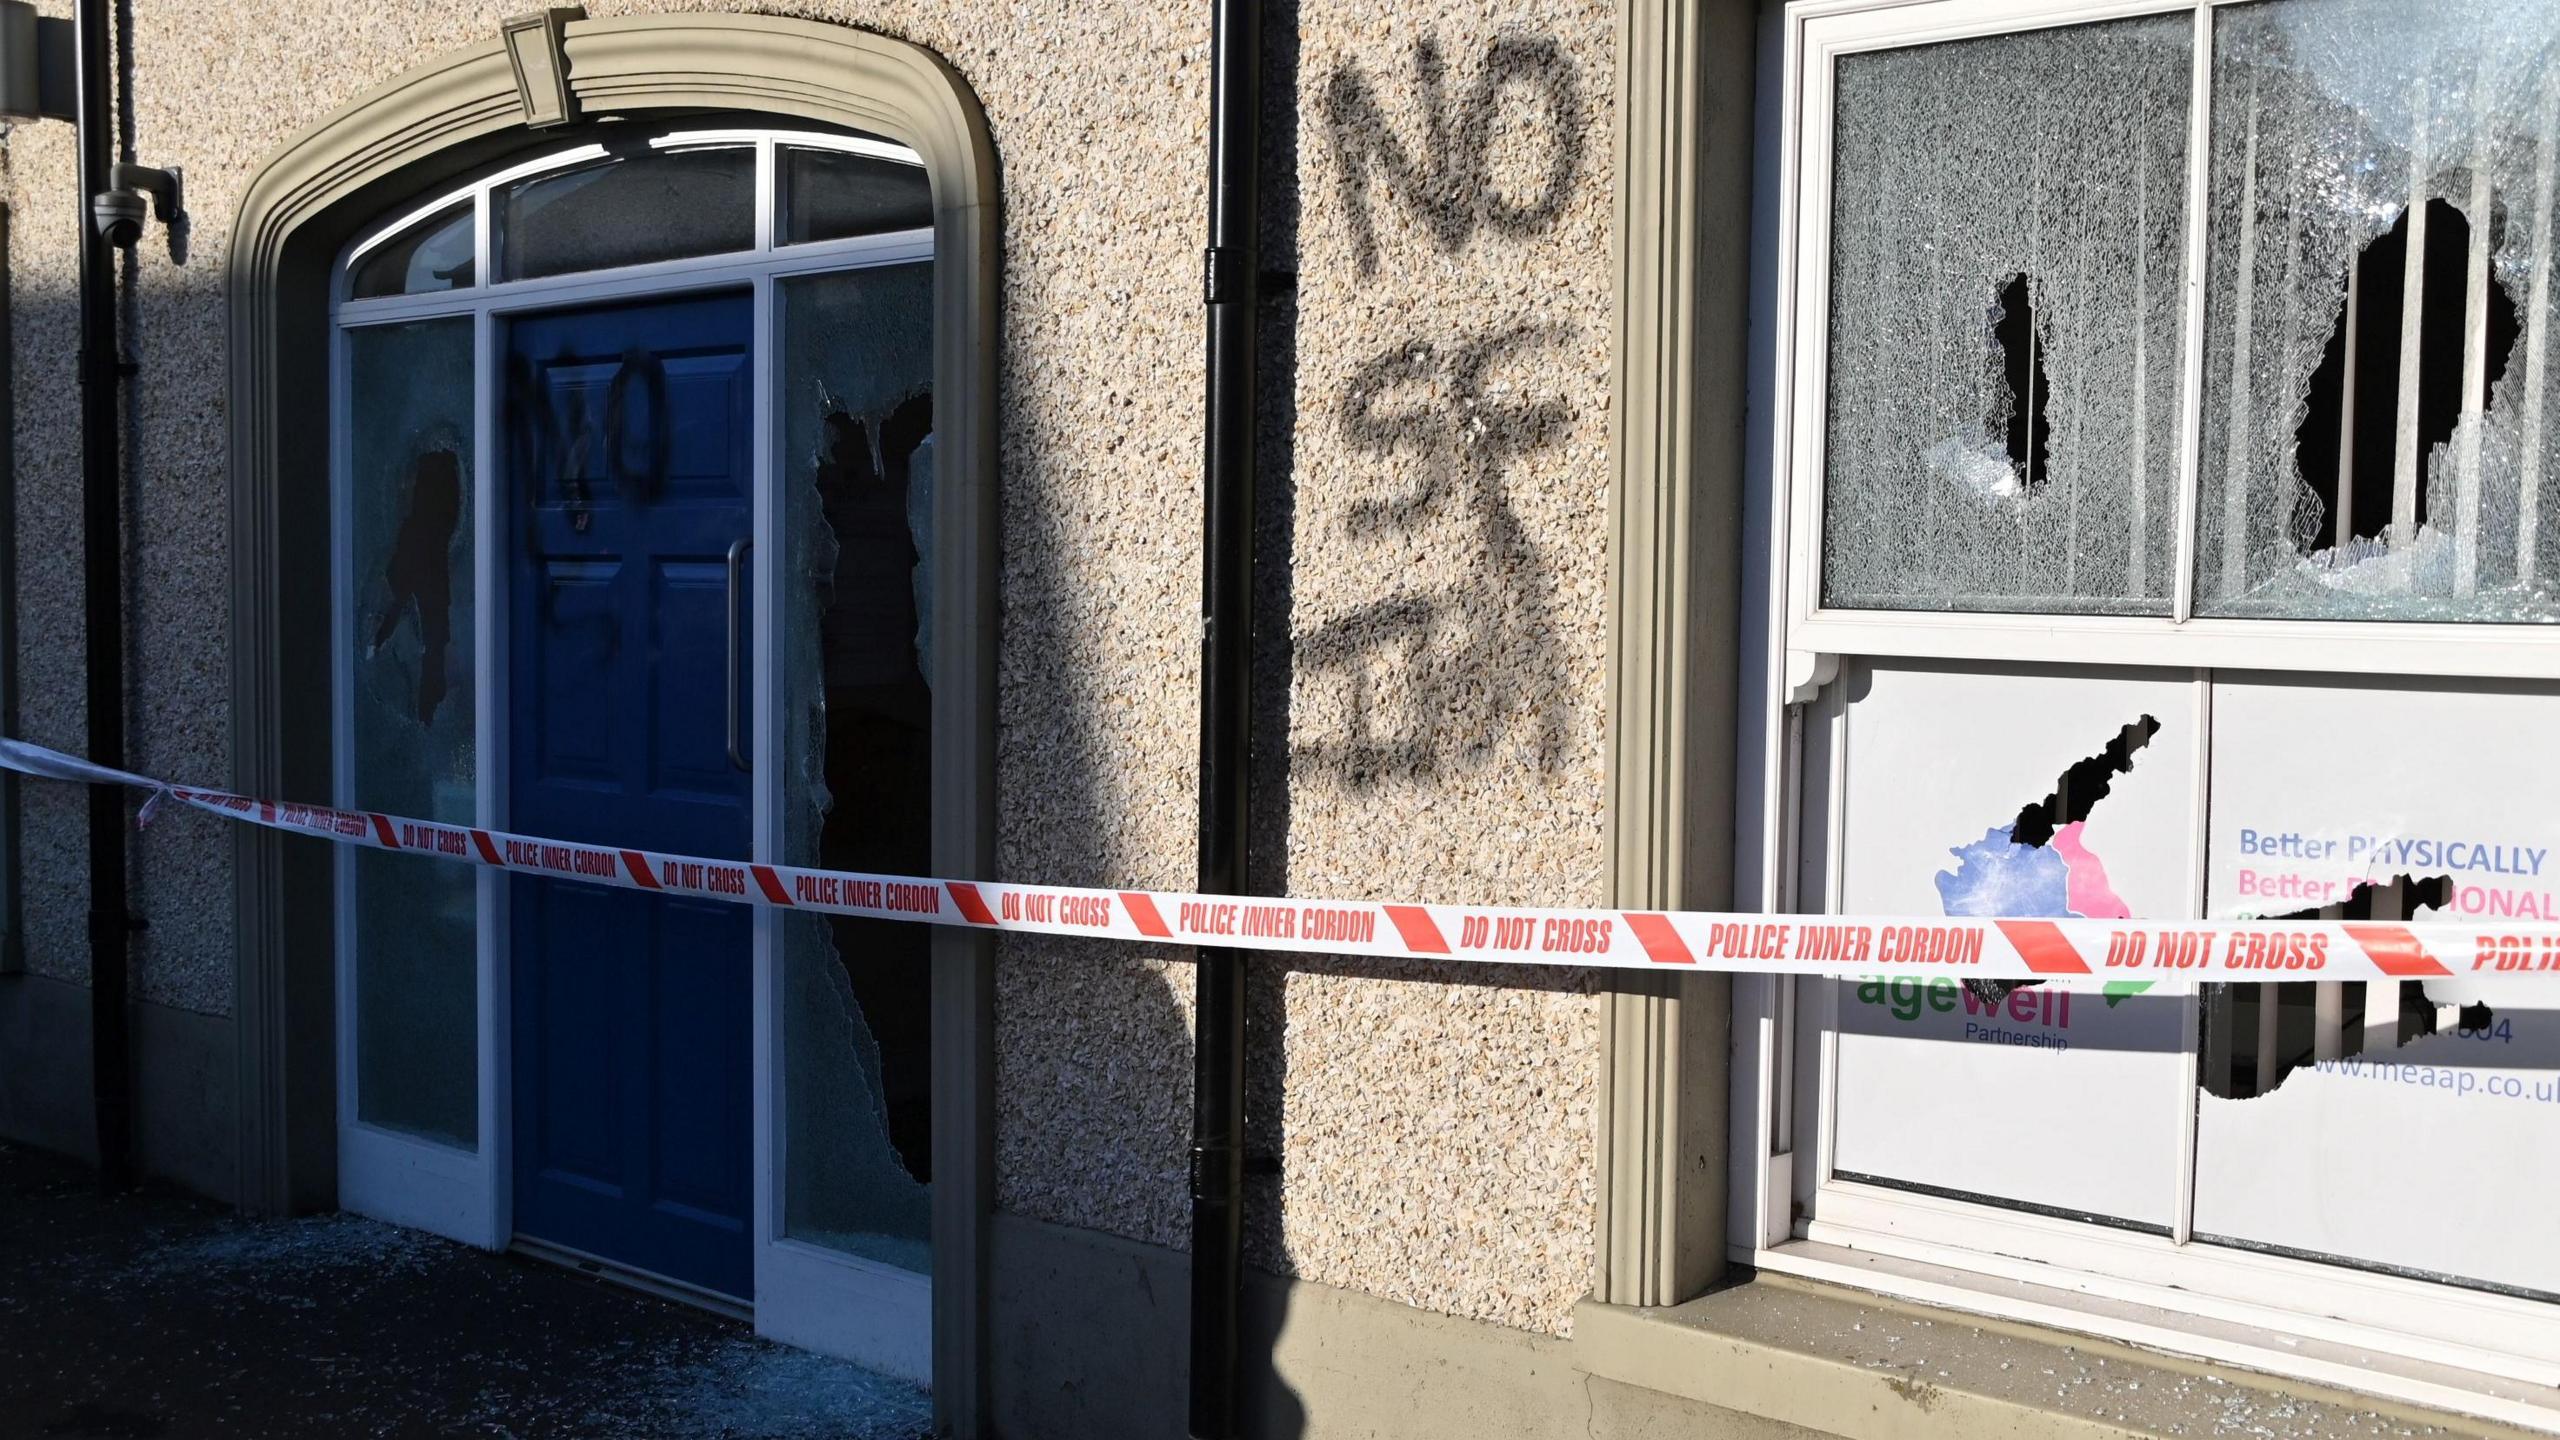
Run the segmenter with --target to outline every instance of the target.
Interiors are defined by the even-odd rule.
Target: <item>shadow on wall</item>
[[[1303,164],[1298,96],[1302,57],[1299,0],[1272,0],[1263,30],[1260,131],[1262,289],[1257,324],[1256,547],[1249,867],[1245,884],[1259,894],[1287,894],[1291,810],[1291,708],[1297,523],[1296,456]],[[1246,1018],[1244,1251],[1247,1263],[1286,1276],[1298,1270],[1287,1249],[1284,1223],[1285,961],[1255,956],[1244,964]],[[1294,1440],[1308,1429],[1305,1402],[1277,1371],[1276,1344],[1288,1321],[1288,1290],[1248,1284],[1243,1311],[1242,1431],[1256,1440]]]
[[[1543,771],[1561,763],[1567,718],[1542,695],[1502,692],[1487,676],[1560,673],[1553,577],[1510,502],[1507,486],[1520,459],[1560,443],[1572,416],[1565,398],[1522,397],[1504,371],[1573,336],[1570,327],[1532,322],[1395,342],[1357,366],[1331,408],[1343,446],[1375,467],[1382,483],[1350,507],[1344,525],[1360,541],[1463,536],[1468,552],[1438,573],[1459,578],[1441,588],[1392,592],[1301,634],[1295,612],[1301,234],[1307,181],[1301,124],[1322,124],[1336,205],[1352,241],[1355,285],[1388,264],[1427,265],[1432,256],[1383,254],[1374,201],[1405,211],[1439,254],[1456,254],[1481,237],[1517,248],[1554,226],[1581,180],[1586,135],[1582,80],[1555,40],[1508,35],[1487,42],[1462,100],[1452,104],[1442,46],[1429,39],[1414,44],[1411,98],[1422,116],[1419,144],[1408,144],[1388,122],[1370,78],[1348,61],[1326,77],[1318,110],[1300,114],[1297,3],[1284,0],[1267,31],[1263,145],[1265,286],[1260,335],[1253,890],[1288,894],[1293,785],[1302,778],[1364,791],[1387,779],[1429,780],[1495,762],[1509,746]],[[1284,1130],[1289,1079],[1287,987],[1293,975],[1574,992],[1589,988],[1581,972],[1521,969],[1493,978],[1470,966],[1256,954],[1249,963],[1247,1081],[1247,1261],[1282,1277],[1299,1273],[1287,1242]],[[1288,1329],[1288,1287],[1256,1287],[1247,1308],[1246,1435],[1293,1438],[1306,1430],[1305,1402],[1271,1366],[1274,1342]],[[1504,194],[1491,170],[1490,141],[1504,119],[1530,124],[1546,163],[1524,197]],[[1311,680],[1349,693],[1348,723],[1332,738],[1299,738],[1291,713],[1302,665]]]
[[[1259,334],[1252,890],[1288,894],[1292,791],[1303,781],[1364,791],[1390,779],[1443,780],[1505,759],[1553,770],[1564,759],[1568,714],[1549,695],[1487,695],[1483,677],[1562,669],[1555,579],[1511,502],[1519,462],[1561,444],[1573,415],[1572,397],[1524,395],[1510,375],[1576,335],[1568,326],[1521,321],[1396,339],[1356,366],[1320,421],[1375,471],[1342,523],[1356,541],[1464,544],[1422,588],[1381,580],[1379,597],[1302,634],[1297,616],[1301,236],[1310,179],[1351,232],[1353,272],[1323,280],[1350,287],[1388,267],[1422,267],[1479,244],[1517,250],[1551,231],[1586,178],[1588,85],[1555,40],[1511,35],[1468,42],[1454,81],[1441,43],[1417,43],[1410,76],[1376,80],[1353,62],[1335,68],[1300,106],[1299,0],[1274,0],[1264,34],[1262,289]],[[999,1184],[1002,1208],[1143,1239],[1187,1245],[1191,971],[1145,955],[1029,936],[1008,938],[1005,969],[1018,975],[1072,968],[1074,987],[1020,982],[1000,996],[998,1056],[1007,1117]],[[1063,558],[1009,526],[1000,766],[1009,780],[1036,777],[1046,841],[1005,854],[1005,870],[1104,886],[1127,879],[1109,847],[1097,699],[1046,659],[1073,648],[1076,596]],[[1247,1262],[1285,1278],[1299,1271],[1287,1241],[1282,1145],[1288,1083],[1286,987],[1293,975],[1580,993],[1591,987],[1584,971],[1519,968],[1490,979],[1475,967],[1255,954],[1248,965]],[[1073,1381],[1038,1397],[1044,1427],[1059,1433],[1182,1434],[1180,1412],[1126,1414],[1128,1395],[1180,1398],[1187,1296],[1139,1276],[1109,1302],[1131,1306],[1154,1335],[1178,1342],[1169,1356],[1059,1333],[1038,1315],[999,1315],[998,1363]],[[1311,1428],[1305,1400],[1271,1362],[1290,1321],[1288,1286],[1248,1281],[1242,1432],[1259,1440],[1293,1440]],[[1047,482],[1036,406],[1008,404],[1007,509],[1040,514]],[[1355,696],[1340,734],[1300,739],[1291,712],[1303,665],[1308,679]],[[1423,118],[1400,134],[1379,102],[1381,86],[1402,83]],[[1388,206],[1416,221],[1428,248],[1399,254]],[[1505,128],[1532,165],[1495,167],[1494,140]],[[1309,176],[1306,127],[1320,125],[1329,154]]]
[[[135,364],[118,433],[128,461],[123,471],[126,759],[128,767],[203,783],[227,778],[226,488],[219,366],[205,356],[221,347],[223,292],[214,266],[172,270],[155,258],[138,272],[120,260],[125,356]],[[0,722],[10,735],[75,753],[87,753],[82,459],[76,372],[79,294],[41,270],[68,258],[77,221],[74,188],[45,168],[50,151],[18,176],[23,206],[9,221],[10,420],[5,578],[11,710]],[[230,934],[224,925],[189,923],[192,917],[230,914],[230,840],[222,823],[203,818],[127,833],[127,906],[140,921],[127,940],[134,999],[200,1015],[226,1016],[232,1007]],[[87,794],[80,786],[11,783],[7,863],[19,869],[5,922],[31,974],[85,986],[89,975]],[[146,1117],[141,1165],[228,1198],[228,1092],[182,1097],[191,1117],[183,1133]],[[76,1085],[77,1133],[88,1136],[86,1075]],[[67,150],[68,127],[55,125],[44,143]],[[174,1141],[189,1148],[183,1163],[163,1148]]]

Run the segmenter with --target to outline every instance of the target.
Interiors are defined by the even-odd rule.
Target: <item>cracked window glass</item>
[[[1834,138],[1822,583],[1828,607],[2163,615],[2173,592],[2186,152],[2192,61],[2190,16],[2170,15],[1842,56],[1838,62]]]
[[[930,516],[933,484],[932,265],[917,264],[842,272],[781,282],[783,469],[790,541],[785,628],[785,744],[796,768],[785,780],[787,863],[915,877],[931,873]],[[784,915],[785,1233],[914,1271],[930,1270],[930,927],[892,921]]]
[[[467,316],[348,331],[349,442],[350,652],[340,658],[350,678],[352,807],[469,825],[475,818],[472,473],[474,322]],[[354,972],[358,1116],[361,1121],[471,1147],[477,1140],[477,885],[471,869],[359,848],[353,852]]]
[[[2545,517],[2560,459],[2552,440],[2551,259],[2555,150],[2560,150],[2560,12],[2539,0],[2448,0],[2417,8],[2392,0],[2279,0],[2218,11],[2214,30],[2210,229],[2196,592],[2203,615],[2433,621],[2560,621],[2560,525]]]

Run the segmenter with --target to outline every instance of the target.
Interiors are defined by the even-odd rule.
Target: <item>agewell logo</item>
[[[1950,979],[1875,979],[1859,982],[1854,999],[1902,1023],[1916,1025],[1929,1016],[1963,1014],[1961,1037],[1970,1042],[2043,1048],[2059,1053],[2069,1050],[2073,992],[2051,987],[2019,988],[1994,998]]]

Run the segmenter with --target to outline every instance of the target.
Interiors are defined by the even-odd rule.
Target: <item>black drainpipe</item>
[[[1204,259],[1207,320],[1205,459],[1205,531],[1200,744],[1199,885],[1203,893],[1240,894],[1246,880],[1255,433],[1255,319],[1258,287],[1257,120],[1259,105],[1260,0],[1214,0],[1208,246]],[[1189,1433],[1198,1440],[1229,1440],[1237,1434],[1244,1107],[1244,957],[1236,951],[1203,948],[1196,955],[1195,1121],[1191,1161],[1192,1235]]]
[[[90,760],[113,769],[125,766],[121,498],[118,415],[121,362],[118,350],[115,252],[93,221],[91,199],[109,191],[113,133],[109,90],[109,16],[107,0],[77,0],[76,31],[80,346],[78,355],[83,483],[87,746]],[[130,1116],[127,949],[129,924],[124,797],[115,786],[88,788],[93,1089],[100,1184],[117,1189],[129,1184]]]

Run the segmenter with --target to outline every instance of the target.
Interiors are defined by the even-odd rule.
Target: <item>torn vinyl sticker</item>
[[[1876,666],[1849,675],[1838,910],[2025,917],[2181,915],[2191,902],[2194,692],[2188,681]],[[1838,1071],[1833,1170],[1847,1177],[2154,1226],[2172,1219],[2184,1000],[2122,985],[2106,989],[1972,985],[1955,976],[1836,982]],[[2089,1095],[2122,1098],[2093,1110]]]
[[[2260,1043],[2272,1040],[2265,1093],[2243,1099],[2255,1086],[2208,1086],[2199,1103],[2195,1226],[2198,1236],[2560,1294],[2560,1241],[2527,1198],[2560,1190],[2560,1016],[2531,995],[2466,978],[2451,981],[2321,984],[2207,990],[2201,1063],[2253,1071]],[[2215,918],[2307,912],[2357,896],[2360,882],[2417,918],[2544,919],[2560,912],[2560,769],[2548,764],[2548,737],[2560,719],[2560,687],[2337,687],[2272,680],[2216,686],[2207,906]],[[2259,999],[2274,999],[2273,1024],[2235,1023],[2218,1041],[2211,1024],[2223,1014],[2254,1022]],[[2398,876],[2437,882],[2428,898]]]

